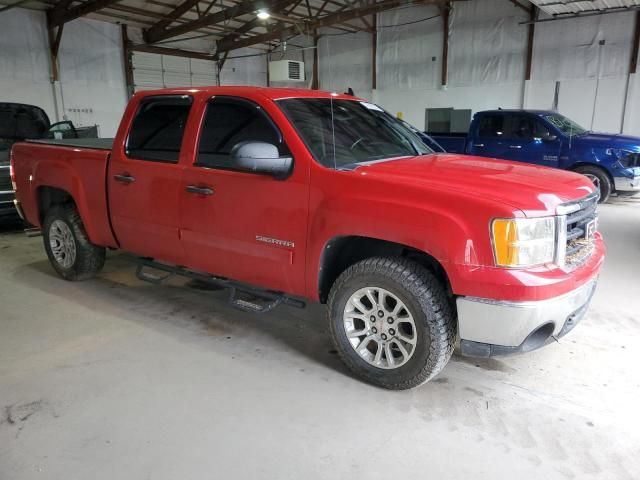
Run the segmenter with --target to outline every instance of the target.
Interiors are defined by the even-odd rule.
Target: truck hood
[[[429,155],[376,162],[360,166],[357,170],[366,173],[369,177],[391,182],[403,187],[416,187],[460,192],[471,197],[479,196],[509,205],[514,208],[523,211],[525,215],[554,215],[557,205],[582,198],[595,191],[593,184],[582,175],[562,170],[482,157],[450,154],[433,154]]]
[[[617,134],[600,133],[590,132],[587,134],[573,137],[572,142],[593,148],[614,148],[636,152],[640,152],[640,137]]]

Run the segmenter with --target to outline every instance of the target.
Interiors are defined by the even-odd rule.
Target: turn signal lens
[[[493,241],[494,254],[496,265],[506,267],[526,267],[540,265],[553,262],[555,257],[555,220],[552,216],[543,218],[523,219],[494,219],[491,226]]]

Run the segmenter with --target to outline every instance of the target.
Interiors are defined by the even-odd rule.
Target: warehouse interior
[[[426,384],[410,390],[388,391],[356,378],[341,361],[332,340],[324,302],[309,301],[303,311],[286,304],[261,316],[231,308],[224,290],[199,283],[197,278],[172,278],[161,285],[142,281],[128,253],[108,247],[105,270],[87,282],[65,282],[48,263],[39,227],[15,218],[0,221],[0,479],[72,478],[119,479],[231,478],[326,479],[352,476],[459,479],[636,479],[640,471],[640,377],[636,371],[640,355],[640,194],[613,190],[610,200],[599,205],[596,224],[606,246],[606,256],[589,309],[574,331],[539,350],[507,357],[469,358],[457,343],[448,366]],[[115,138],[129,100],[140,92],[163,89],[239,86],[303,89],[351,94],[424,132],[442,132],[439,114],[462,111],[462,129],[446,125],[447,133],[465,135],[476,112],[503,110],[560,112],[590,132],[604,132],[638,146],[631,153],[640,157],[640,79],[637,71],[640,41],[640,1],[631,0],[0,0],[0,101],[40,106],[53,123],[70,121],[102,138]],[[476,207],[471,203],[465,211],[473,217]]]

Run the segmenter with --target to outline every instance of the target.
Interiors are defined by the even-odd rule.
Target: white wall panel
[[[433,6],[416,6],[381,13],[378,18],[379,29],[378,34],[377,57],[377,87],[382,90],[391,89],[427,89],[438,88],[441,76],[441,58],[443,39],[443,24],[437,8]]]
[[[318,43],[319,47],[319,87],[323,90],[341,92],[346,92],[349,87],[353,89],[356,95],[370,100],[372,87],[371,80],[371,73],[372,45],[371,34],[362,32],[346,35],[335,35],[336,30],[329,30],[327,36],[321,37]]]
[[[634,15],[627,13],[619,13],[566,20],[537,23],[536,28],[534,46],[533,69],[532,76],[535,81],[542,81],[624,75],[628,72]]]
[[[2,101],[33,104],[42,107],[47,113],[52,121],[56,120],[55,108],[52,85],[50,78],[50,65],[45,13],[17,8],[0,13],[0,88]]]
[[[598,131],[621,132],[626,89],[627,77],[624,77],[609,77],[601,78],[598,83],[595,104],[595,110],[593,116],[593,121],[589,127],[590,130]]]
[[[475,112],[488,109],[500,108],[520,108],[522,93],[522,84],[487,84],[482,87],[482,94],[476,86],[458,87],[449,87],[445,90],[441,89],[427,89],[399,90],[395,89],[375,90],[373,94],[373,101],[395,115],[402,111],[403,118],[413,125],[421,129],[425,129],[425,108],[446,108],[471,109]]]
[[[525,74],[526,42],[526,27],[519,23],[528,19],[527,13],[505,0],[480,0],[465,2],[455,2],[450,18],[449,77],[448,85],[463,86],[483,84],[510,83],[522,82]]]
[[[251,48],[242,48],[231,52],[220,74],[220,85],[243,85],[266,86],[267,78],[267,63],[265,55],[249,56],[264,53],[260,50]],[[240,58],[231,58],[233,57],[242,57]]]
[[[98,124],[101,136],[109,137],[115,135],[121,117],[127,102],[124,74],[123,56],[120,26],[113,24],[92,20],[82,19],[65,25],[59,52],[60,80],[66,116],[75,123],[81,125]]]

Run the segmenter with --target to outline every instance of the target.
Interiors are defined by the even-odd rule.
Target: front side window
[[[536,138],[547,138],[550,134],[547,128],[537,118],[530,115],[514,115],[510,117],[509,138],[524,140],[532,140]]]
[[[134,159],[147,160],[174,163],[178,162],[185,127],[193,99],[188,96],[159,96],[145,98],[141,103],[132,124],[126,146],[127,157]]]
[[[276,146],[281,156],[287,156],[289,152],[280,132],[260,106],[248,100],[237,98],[220,96],[213,99],[208,105],[200,138],[196,165],[210,168],[235,169],[230,158],[230,153],[234,146],[242,142],[265,142]]]
[[[335,100],[327,98],[293,98],[280,100],[277,102],[297,131],[315,159],[325,167],[337,169],[352,169],[369,162],[380,161],[403,157],[430,154],[434,152],[412,131],[392,116],[375,105],[353,100]]]

